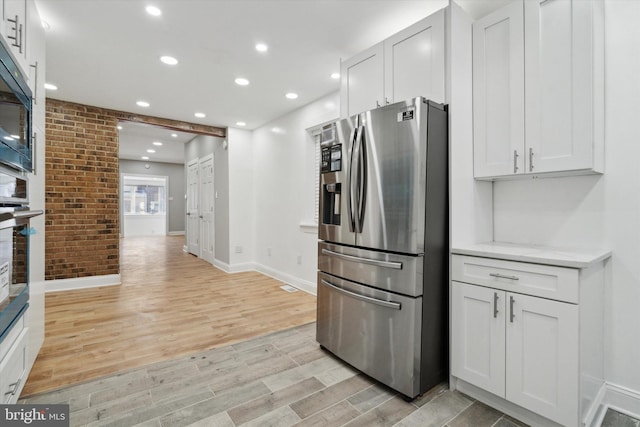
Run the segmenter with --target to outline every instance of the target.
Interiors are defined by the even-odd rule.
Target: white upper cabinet
[[[379,107],[384,97],[383,70],[383,44],[380,43],[341,63],[341,110],[343,117],[349,117],[358,113]]]
[[[445,102],[445,8],[435,13],[392,36],[378,44],[341,63],[341,117],[347,117],[391,103],[419,96],[423,96],[437,102]]]
[[[445,48],[444,9],[443,9],[392,36],[384,41],[384,51],[385,103],[395,102],[419,96],[423,96],[437,102],[445,102]]]
[[[521,173],[524,167],[524,77],[523,4],[519,0],[475,22],[473,26],[473,70],[474,152],[474,173],[476,177],[489,177]]]
[[[27,4],[26,0],[2,0],[2,14],[3,18],[0,30],[6,46],[8,46],[22,72],[26,80],[28,77],[27,36]]]
[[[604,156],[603,47],[603,13],[601,0],[516,0],[504,8],[475,22],[473,31],[474,43],[474,177],[487,179],[544,174],[569,174],[602,173]]]

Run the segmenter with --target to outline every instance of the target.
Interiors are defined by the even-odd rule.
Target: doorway
[[[121,208],[123,224],[123,235],[127,237],[136,236],[167,235],[167,202],[168,176],[159,176],[122,174],[121,179]]]
[[[201,258],[213,265],[215,256],[214,215],[215,194],[214,179],[214,157],[212,153],[204,157],[190,161],[187,166],[187,248],[188,252]]]

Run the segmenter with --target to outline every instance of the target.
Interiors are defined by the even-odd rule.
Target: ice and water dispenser
[[[336,135],[336,127],[335,122],[327,125],[323,126],[321,134],[321,182],[320,195],[321,219],[323,224],[332,225],[340,225],[341,198],[342,184],[339,177],[342,170],[342,144],[338,143]]]

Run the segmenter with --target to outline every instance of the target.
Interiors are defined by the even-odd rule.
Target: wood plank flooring
[[[521,423],[458,392],[449,390],[446,384],[439,385],[412,402],[407,402],[395,392],[363,375],[319,347],[315,339],[315,324],[312,323],[170,361],[155,364],[26,399],[19,402],[29,404],[48,404],[65,403],[70,405],[70,426],[153,427],[276,427],[299,426],[338,427],[419,427],[525,427]]]
[[[21,396],[27,396],[123,371],[245,340],[257,336],[314,321],[316,316],[316,298],[304,292],[288,293],[280,289],[281,282],[255,272],[228,274],[193,256],[182,251],[184,240],[182,236],[125,238],[121,240],[121,269],[122,285],[53,293],[47,294],[45,301],[45,340]]]

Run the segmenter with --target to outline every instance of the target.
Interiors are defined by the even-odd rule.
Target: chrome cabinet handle
[[[403,264],[400,262],[384,261],[366,258],[344,254],[332,251],[328,249],[322,249],[322,254],[345,260],[350,261],[382,267],[396,269],[402,269]]]
[[[518,155],[517,150],[514,150],[513,170],[514,173],[517,173],[518,169],[517,163]]]
[[[16,394],[18,390],[20,384],[22,380],[22,378],[21,377],[18,381],[9,385],[10,389],[10,390],[4,393],[5,397],[7,395],[12,395],[12,396]]]
[[[32,169],[32,173],[37,176],[37,132],[34,132],[32,138],[31,151]]]
[[[497,292],[494,292],[494,312],[493,317],[496,318],[497,318],[498,312],[499,312],[497,307],[497,303],[499,298]]]
[[[514,310],[514,303],[515,301],[513,296],[510,296],[510,323],[513,323],[515,317]]]
[[[332,288],[334,290],[345,295],[362,301],[371,303],[385,307],[397,310],[401,310],[401,304],[396,302],[382,300],[362,295],[354,292],[348,291],[333,284],[321,278],[321,283]]]
[[[534,155],[533,150],[530,146],[529,151],[529,170],[530,172],[533,171],[534,168],[533,163],[533,157]]]
[[[34,88],[34,93],[32,97],[33,102],[37,105],[38,103],[38,75],[38,61],[36,61],[35,64],[32,64],[29,66],[35,69]]]
[[[507,279],[512,280],[519,280],[519,277],[515,276],[505,275],[497,273],[490,273],[489,276],[497,278]]]
[[[22,53],[22,24],[19,23],[19,16],[15,14],[15,19],[7,19],[7,21],[13,24],[12,30],[14,31],[14,35],[7,35],[7,39],[13,40],[12,46],[19,48],[19,53]]]

